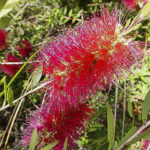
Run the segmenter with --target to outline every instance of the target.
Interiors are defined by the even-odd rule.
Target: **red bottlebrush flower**
[[[150,141],[146,140],[143,140],[143,143],[142,150],[148,150],[148,148],[150,145]]]
[[[1,70],[5,73],[11,76],[12,76],[20,69],[21,65],[19,64],[11,64],[7,65],[0,65],[0,70]],[[20,62],[20,59],[15,56],[14,56],[11,54],[7,54],[6,57],[6,62]]]
[[[148,1],[149,0],[124,0],[124,2],[123,0],[124,4],[129,10],[133,10],[142,8]]]
[[[7,44],[6,45],[6,40],[7,36],[5,31],[1,29],[0,30],[0,50],[4,50],[5,49]]]
[[[28,56],[31,50],[32,50],[32,46],[30,42],[26,40],[22,40],[24,41],[21,41],[21,45],[17,47],[18,50],[21,56],[24,57]]]
[[[131,39],[133,38],[124,33],[129,30],[130,26],[126,27],[123,26],[121,18],[121,11],[116,9],[115,9],[110,13],[108,9],[103,9],[103,11],[98,15],[89,20],[86,20],[83,24],[78,26],[72,30],[67,32],[60,36],[55,40],[50,43],[40,52],[38,56],[39,64],[43,66],[43,73],[50,76],[49,80],[52,80],[52,82],[47,88],[49,89],[47,98],[52,109],[56,106],[60,108],[65,107],[66,104],[69,103],[75,106],[78,105],[78,101],[86,100],[86,97],[96,92],[97,90],[106,88],[115,83],[119,76],[129,69],[129,67],[140,59],[141,59],[143,54],[141,44]]]
[[[76,108],[69,106],[68,107],[65,111],[59,111],[55,110],[55,112],[50,109],[46,106],[41,108],[41,110],[34,113],[33,118],[30,119],[27,128],[23,131],[21,143],[24,146],[28,146],[30,143],[31,136],[34,129],[35,128],[37,128],[38,134],[37,145],[37,149],[39,149],[44,146],[57,140],[59,142],[57,146],[53,149],[56,150],[62,150],[66,137],[68,137],[68,148],[71,148],[73,145],[74,140],[75,140],[79,137],[81,132],[85,129],[86,121],[90,120],[90,116],[93,112],[93,109],[91,109],[85,104],[80,104],[78,108]]]

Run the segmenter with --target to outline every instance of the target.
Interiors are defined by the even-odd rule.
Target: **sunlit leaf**
[[[0,81],[0,85],[4,84],[5,79],[6,81],[6,76],[4,76]]]
[[[37,138],[37,129],[35,128],[32,134],[30,142],[29,150],[35,150]]]
[[[73,10],[71,9],[69,12],[68,16],[71,17],[72,17]]]
[[[19,2],[19,0],[8,0],[7,2],[1,10],[0,13],[0,18],[9,13]]]
[[[4,6],[6,4],[7,0],[0,0],[0,12],[1,10]]]
[[[131,18],[129,18],[126,23],[124,28],[126,29],[129,25],[131,22]]]

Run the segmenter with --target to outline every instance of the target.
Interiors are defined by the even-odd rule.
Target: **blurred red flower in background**
[[[1,29],[0,30],[0,50],[4,50],[6,47],[7,46],[6,41],[7,35],[5,31]]]
[[[149,0],[125,0],[123,1],[125,6],[130,10],[134,10],[142,8],[148,1]]]
[[[19,52],[22,57],[27,57],[32,49],[32,46],[30,42],[26,40],[22,40],[24,41],[21,41],[21,43],[17,48]]]
[[[19,64],[2,64],[4,65],[0,65],[0,70],[9,75],[10,76],[12,76],[20,69],[21,65]],[[16,63],[21,61],[20,60],[20,59],[15,56],[11,55],[13,54],[8,54],[7,53],[5,62],[11,62],[9,63],[13,62],[11,63],[16,62]]]

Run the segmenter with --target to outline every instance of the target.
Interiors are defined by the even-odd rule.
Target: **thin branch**
[[[122,139],[124,135],[124,133],[125,122],[125,118],[126,106],[126,78],[124,81],[124,99],[123,112],[123,119],[122,132]]]
[[[46,82],[37,87],[30,91],[21,96],[15,100],[13,101],[13,105],[14,104],[23,98],[32,93],[44,87],[51,82],[53,81],[49,81],[47,82]],[[1,108],[0,107],[0,111],[2,111],[8,108],[9,107],[11,106],[9,105],[7,105],[5,106]]]
[[[26,62],[0,62],[0,65],[16,65],[25,64]],[[30,63],[30,64],[36,62],[38,61],[29,61],[31,62],[27,62]]]
[[[127,140],[118,148],[117,149],[117,150],[121,150],[125,145],[131,141],[137,136],[145,129],[149,126],[150,126],[150,120],[148,121],[135,132],[137,133],[135,133]]]

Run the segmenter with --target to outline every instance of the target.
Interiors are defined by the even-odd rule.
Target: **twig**
[[[0,62],[0,65],[16,65],[25,64],[27,62]],[[38,61],[31,61],[27,63],[29,63],[31,64]]]
[[[117,112],[117,108],[118,94],[118,81],[117,81],[115,95],[115,105],[114,116],[115,128],[116,126],[116,122]]]
[[[137,136],[145,129],[150,125],[150,120],[145,123],[147,124],[145,124],[139,128],[136,132],[137,133],[135,133],[127,140],[118,148],[117,149],[117,150],[121,150],[125,145],[131,141]]]
[[[51,82],[53,81],[48,81],[50,82],[46,82],[42,84],[36,88],[35,88],[32,90],[26,93],[15,100],[13,101],[13,105],[14,104],[23,98],[32,93],[42,88]],[[1,108],[0,107],[0,111],[2,111],[8,108],[9,107],[11,106],[9,105],[7,105],[5,106]]]
[[[125,118],[126,106],[126,78],[124,81],[124,99],[123,112],[123,119],[122,132],[122,139],[124,135],[124,133],[125,122]]]
[[[27,3],[26,3],[22,9],[16,14],[14,18],[18,18],[18,16],[31,4]]]

